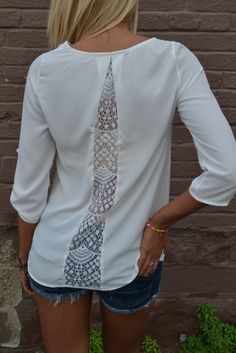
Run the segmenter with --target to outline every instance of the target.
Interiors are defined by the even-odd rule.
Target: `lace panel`
[[[101,252],[103,241],[103,233],[105,226],[105,222],[106,212],[113,206],[114,202],[117,181],[118,149],[118,118],[117,107],[112,69],[112,58],[111,58],[104,84],[100,101],[99,103],[98,112],[94,135],[94,154],[93,163],[94,177],[92,197],[86,214],[79,227],[78,231],[72,238],[65,264],[64,272],[65,278],[65,283],[74,286],[83,286],[87,287],[100,288],[101,284]]]

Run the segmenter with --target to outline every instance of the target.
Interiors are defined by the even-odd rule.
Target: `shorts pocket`
[[[129,309],[137,307],[148,301],[152,294],[153,288],[153,281],[151,281],[147,283],[137,283],[136,289],[132,288],[130,291],[128,287],[126,289],[120,288],[122,289],[117,289],[109,292],[109,302],[117,306],[121,309],[125,309],[127,308]]]

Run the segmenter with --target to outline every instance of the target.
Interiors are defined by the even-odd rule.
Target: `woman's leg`
[[[47,353],[88,353],[89,351],[88,345],[89,337],[89,321],[92,296],[92,292],[83,295],[77,300],[72,302],[69,300],[63,300],[54,307],[54,303],[48,298],[43,297],[37,293],[35,295],[35,299],[39,315],[41,330],[43,339]]]
[[[140,353],[140,348],[145,334],[145,330],[149,315],[150,311],[150,306],[149,308],[145,308],[137,312],[125,314],[118,313],[114,312],[109,309],[100,301],[100,306],[103,323],[103,335],[104,353]]]

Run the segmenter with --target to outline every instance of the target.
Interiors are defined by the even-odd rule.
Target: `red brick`
[[[18,27],[19,25],[20,19],[20,15],[19,11],[9,10],[1,10],[0,8],[0,23],[2,28],[5,27]]]
[[[181,126],[175,126],[172,131],[172,142],[175,143],[179,142],[181,143],[186,142],[190,142],[192,141],[192,137],[188,129],[182,124]]]
[[[22,101],[23,97],[24,89],[24,85],[15,85],[11,84],[5,85],[1,84],[0,87],[0,102],[18,102]]]
[[[17,138],[19,137],[20,129],[20,123],[12,122],[10,120],[8,124],[0,124],[0,140],[1,138],[8,139]]]
[[[16,164],[17,159],[12,157],[5,157],[2,159],[1,168],[0,179],[0,183],[9,183],[9,182],[13,183],[14,179],[15,170]]]
[[[28,57],[28,50],[24,48],[7,48],[2,47],[1,49],[0,47],[0,65],[27,65],[30,63]]]
[[[223,73],[223,79],[222,86],[225,88],[236,88],[236,71],[235,73],[231,73],[227,72],[228,73]]]
[[[28,65],[27,67],[25,66],[1,66],[0,69],[0,84],[4,84],[2,83],[9,84],[25,84],[27,71],[28,71]]]
[[[197,156],[195,148],[193,144],[191,143],[182,143],[180,144],[172,143],[171,153],[173,161],[174,160],[176,160],[185,162],[192,161],[196,161]]]
[[[213,91],[218,102],[221,107],[230,107],[235,108],[236,106],[236,90],[232,89],[226,89],[222,90],[217,90]]]
[[[231,26],[231,14],[209,14],[189,13],[185,11],[178,13],[170,13],[170,19],[169,30],[184,30],[215,31],[226,31],[230,30]]]
[[[205,207],[210,207],[215,209],[215,212],[210,213],[203,216],[200,212],[197,212],[186,217],[177,222],[179,227],[181,223],[181,226],[185,228],[189,228],[190,225],[195,225],[196,229],[202,227],[207,227],[210,231],[212,227],[234,227],[234,231],[236,231],[235,226],[235,212],[233,212],[233,208],[231,208],[231,212],[227,212],[223,211],[223,212],[219,214],[218,212],[219,206],[209,206],[209,205]],[[232,200],[231,202],[227,207],[231,206]],[[227,208],[222,206],[221,208]],[[234,257],[235,259],[235,254]]]
[[[185,8],[185,0],[170,0],[172,1],[161,0],[157,1],[153,0],[141,0],[140,3],[140,10],[150,11],[154,10],[159,11],[173,11],[184,10]]]
[[[232,108],[224,107],[226,108],[222,108],[222,110],[224,114],[227,118],[227,119],[231,126],[236,124],[236,108]]]
[[[236,14],[231,14],[230,19],[230,29],[231,31],[235,31],[236,29]]]
[[[201,173],[201,169],[198,162],[189,162],[186,164],[185,162],[179,161],[172,161],[171,170],[171,177],[174,178],[192,178],[196,176],[197,174]]]
[[[47,25],[48,11],[42,10],[26,10],[28,11],[23,11],[21,17],[21,26],[25,28],[46,28]]]
[[[222,76],[223,76],[221,72],[213,71],[215,72],[211,71],[206,71],[206,73],[210,86],[212,89],[215,88],[220,88],[222,85]]]
[[[41,48],[46,48],[48,45],[48,41],[45,34],[45,30],[34,30],[21,29],[17,30],[13,30],[9,31],[8,32],[7,40],[8,46],[17,47]]]
[[[23,8],[34,8],[38,9],[43,8],[41,9],[46,9],[49,7],[49,3],[48,0],[19,0],[0,0],[0,8],[18,8],[22,9]]]
[[[169,267],[165,269],[165,274],[163,275],[162,292],[174,293],[173,294],[175,297],[175,290],[179,293],[202,293],[202,295],[205,293],[215,293],[219,292],[230,293],[234,293],[236,290],[236,283],[233,279],[236,274],[236,269],[232,268],[216,268],[204,267],[204,266],[192,269],[191,262],[188,267],[184,268],[178,268],[174,269]],[[188,247],[191,248],[191,242]],[[175,281],[178,276],[179,280]],[[221,281],[217,280],[221,277]]]
[[[235,227],[216,226],[209,229],[206,223],[206,227],[197,228],[193,225],[188,228],[181,227],[179,222],[179,227],[177,224],[169,229],[169,233],[171,240],[172,246],[169,250],[168,255],[168,265],[172,266],[179,265],[183,265],[186,267],[199,264],[200,263],[206,266],[209,264],[214,267],[219,267],[229,268],[236,267],[236,259],[233,255],[236,250],[236,245],[234,239]],[[211,210],[215,212],[215,207],[207,207],[200,211],[203,218],[207,210]],[[223,211],[218,211],[218,215]]]
[[[9,141],[0,141],[0,157],[7,156],[15,156],[13,157],[17,158],[17,154],[16,150],[18,146],[18,141],[16,140],[17,141],[12,140],[14,141],[7,140]]]
[[[10,121],[8,120],[15,121],[19,121],[20,117],[21,119],[22,107],[22,101],[18,103],[12,103],[10,102],[6,103],[4,102],[0,103],[0,124],[2,124],[2,121],[5,120]]]
[[[5,30],[0,30],[0,46],[2,46],[6,45],[6,39],[7,31]]]
[[[205,69],[212,70],[218,70],[220,71],[225,70],[232,71],[236,71],[236,53],[232,53],[228,52],[226,53],[222,53],[216,52],[212,53],[207,50],[204,52],[195,52],[195,53],[204,67]]]
[[[176,178],[172,177],[171,179],[170,190],[171,195],[178,195],[183,192],[189,187],[191,182],[193,178]]]
[[[140,14],[139,19],[139,29],[142,30],[151,30],[149,29],[156,30],[168,30],[169,24],[169,17],[167,13],[161,13],[161,14],[157,12],[153,13],[145,12],[144,14],[144,12]]]
[[[236,33],[225,32],[223,33],[212,33],[210,32],[206,34],[201,32],[187,33],[189,32],[160,32],[158,33],[152,33],[158,38],[166,40],[172,40],[179,41],[186,45],[190,50],[195,51],[199,50],[204,51],[222,51],[236,52]]]
[[[233,0],[214,0],[210,1],[200,0],[197,1],[193,0],[187,0],[186,3],[186,10],[196,11],[207,12],[236,12],[236,2]]]
[[[8,185],[1,186],[3,185],[1,183],[0,192],[1,207],[0,218],[0,224],[1,226],[5,226],[7,225],[12,227],[13,226],[17,224],[16,214],[17,216],[17,214],[15,210],[10,203],[9,198],[10,200],[10,194],[12,190],[12,187]]]

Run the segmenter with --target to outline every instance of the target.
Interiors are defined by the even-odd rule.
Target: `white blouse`
[[[211,90],[203,68],[196,55],[180,42],[151,38],[126,49],[108,52],[87,52],[75,49],[67,40],[53,50],[41,54],[30,64],[25,87],[17,163],[10,201],[22,219],[29,223],[37,223],[34,233],[28,261],[29,272],[33,279],[44,285],[51,287],[63,286],[105,290],[118,288],[132,281],[139,272],[137,261],[140,255],[140,245],[145,223],[155,212],[169,202],[172,121],[176,109],[193,138],[202,172],[192,180],[189,191],[195,199],[210,205],[227,206],[236,193],[236,142],[231,128]],[[49,194],[50,172],[56,153],[56,171]],[[159,259],[164,260],[164,251]]]

